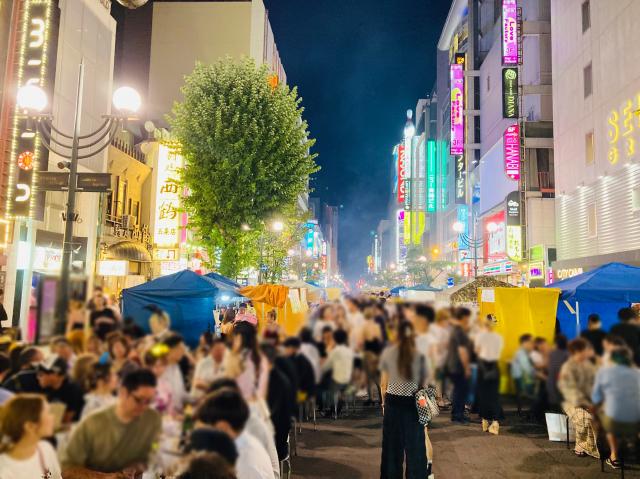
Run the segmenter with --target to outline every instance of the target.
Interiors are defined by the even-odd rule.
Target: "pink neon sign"
[[[450,65],[450,79],[451,99],[450,103],[451,113],[451,128],[450,151],[451,155],[464,155],[464,70],[463,65],[457,64]]]
[[[506,175],[511,179],[516,181],[520,179],[520,138],[519,125],[515,124],[508,127],[505,131],[503,136],[504,148],[504,162]]]
[[[502,59],[503,65],[519,65],[518,39],[517,12],[517,0],[503,0],[502,13]]]

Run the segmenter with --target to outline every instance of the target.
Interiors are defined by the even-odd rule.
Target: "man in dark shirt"
[[[631,322],[636,319],[636,312],[631,308],[621,308],[618,313],[619,323],[613,326],[610,331],[611,334],[621,337],[632,351],[635,363],[640,365],[640,328]]]
[[[460,306],[455,312],[451,321],[454,326],[451,334],[446,365],[448,374],[452,381],[454,386],[453,393],[451,419],[454,422],[465,422],[469,420],[464,416],[466,400],[469,393],[471,373],[472,344],[467,332],[471,315],[471,310]]]
[[[298,392],[304,394],[304,399],[312,397],[315,393],[316,388],[315,379],[315,375],[313,367],[308,359],[304,355],[300,353],[301,341],[295,337],[290,337],[284,343],[285,353],[293,362],[295,366],[297,374],[298,384],[297,386]]]
[[[61,403],[65,405],[65,412],[63,418],[63,423],[70,423],[79,419],[84,405],[83,391],[78,385],[70,380],[67,376],[68,365],[64,359],[56,355],[52,355],[44,361],[38,365],[38,381],[50,403]]]
[[[34,347],[28,347],[20,353],[18,360],[20,370],[7,379],[3,384],[3,387],[15,393],[42,393],[42,389],[37,378],[37,364],[41,362],[44,358],[41,351]]]
[[[581,336],[587,340],[592,346],[597,356],[602,356],[603,352],[603,341],[606,334],[602,328],[601,321],[598,314],[591,314],[588,318],[588,329],[582,332]]]

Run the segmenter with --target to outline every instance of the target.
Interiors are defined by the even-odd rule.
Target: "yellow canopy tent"
[[[342,289],[338,288],[326,288],[325,291],[326,291],[327,299],[330,301],[335,301],[340,300],[342,293]]]
[[[557,305],[560,293],[560,289],[540,288],[498,288],[482,288],[478,290],[478,303],[480,307],[480,317],[485,318],[489,314],[495,315],[497,322],[494,330],[504,338],[504,346],[500,360],[501,378],[501,392],[511,391],[508,374],[509,364],[519,346],[519,339],[521,335],[528,333],[536,337],[541,337],[552,343],[554,338]]]
[[[271,311],[275,309],[277,312],[277,320],[288,336],[296,335],[305,323],[308,307],[306,297],[306,290],[296,289],[280,285],[266,285],[248,286],[241,289],[239,294],[252,300],[258,320],[259,330],[265,322],[267,312]]]

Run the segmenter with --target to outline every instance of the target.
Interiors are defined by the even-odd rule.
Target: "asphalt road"
[[[591,458],[577,458],[563,443],[549,442],[545,427],[525,424],[511,415],[502,427],[500,436],[492,436],[482,432],[479,422],[466,425],[452,425],[445,416],[436,419],[430,433],[434,449],[434,471],[436,479],[535,478],[548,477],[556,479],[573,478],[586,479],[619,477],[619,472],[605,466],[605,473],[600,473],[600,462]],[[377,409],[357,410],[349,417],[337,420],[319,419],[317,432],[313,430],[313,425],[305,423],[302,434],[298,436],[298,456],[293,457],[293,478],[320,478],[371,479],[379,477],[381,434],[381,418]],[[626,478],[640,478],[640,467],[636,465],[633,469],[624,473]]]

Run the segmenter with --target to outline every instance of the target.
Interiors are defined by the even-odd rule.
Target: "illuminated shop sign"
[[[506,233],[507,255],[509,258],[515,261],[522,261],[522,227],[518,225],[519,226],[511,226],[507,225],[506,228]]]
[[[608,160],[613,166],[621,160],[627,161],[636,157],[637,149],[637,144],[640,139],[640,124],[635,113],[640,109],[640,92],[634,98],[625,100],[618,108],[611,111],[607,119]]]
[[[313,256],[314,244],[314,224],[308,222],[307,226],[307,230],[305,236],[306,255],[309,257]]]
[[[450,151],[451,155],[464,155],[464,92],[465,88],[464,75],[464,66],[459,64],[450,65],[450,89],[451,93],[450,104],[450,118],[451,128]]]
[[[448,161],[449,159],[448,148],[445,141],[441,141],[437,149],[437,153],[439,158],[438,173],[439,171],[440,200],[440,208],[445,209],[449,202],[448,177]]]
[[[398,162],[397,160],[398,168],[398,188],[397,186],[398,194],[398,203],[403,204],[405,201],[405,191],[406,167],[405,148],[404,143],[398,146],[397,150]]]
[[[405,235],[405,213],[404,209],[399,209],[396,213],[396,219],[397,223],[396,228],[397,241],[396,246],[396,260],[399,270],[403,266],[406,258],[407,251],[407,247],[405,244],[404,233]]]
[[[97,268],[97,274],[100,276],[126,276],[128,273],[128,269],[129,263],[125,260],[104,260],[98,261]]]
[[[508,194],[506,200],[507,225],[516,226],[521,226],[521,201],[520,194],[517,190]]]
[[[583,268],[568,268],[566,269],[560,269],[555,271],[555,277],[559,280],[569,279],[569,278],[577,276],[584,273]]]
[[[466,156],[459,156],[455,158],[455,186],[456,204],[466,204],[467,202],[466,172]]]
[[[154,244],[163,247],[176,246],[180,241],[181,225],[180,202],[182,190],[179,183],[180,170],[183,166],[183,159],[175,149],[171,149],[166,145],[160,143],[158,153],[156,189],[154,236]]]
[[[24,85],[37,85],[43,88],[49,98],[53,98],[53,83],[55,75],[55,67],[57,43],[57,2],[50,0],[23,0],[22,5],[20,36],[18,43],[18,60],[15,81],[16,90]],[[46,170],[48,166],[48,152],[41,141],[40,135],[35,133],[32,123],[22,116],[23,112],[16,109],[13,114],[11,129],[11,145],[7,211],[9,217],[30,217],[43,221],[45,193],[35,191],[37,172],[41,169]]]
[[[464,236],[468,236],[469,232],[469,222],[468,205],[457,205],[457,221],[463,225],[462,231],[458,234],[458,238],[459,260],[461,261],[465,260],[468,256],[469,246],[464,240]],[[463,256],[462,252],[466,252]]]
[[[427,179],[426,183],[427,187],[427,212],[435,212],[437,208],[437,199],[436,192],[437,194],[436,177],[436,153],[437,153],[435,140],[429,140],[427,143]]]
[[[485,257],[490,261],[497,261],[506,259],[506,241],[507,239],[506,234],[505,211],[500,211],[500,212],[484,218],[484,234],[486,235],[485,248]]]
[[[503,65],[519,65],[518,27],[517,0],[502,0],[502,61]]]
[[[504,150],[504,166],[506,175],[511,179],[518,181],[520,178],[520,166],[521,161],[520,154],[520,138],[519,125],[515,124],[508,127],[505,131],[503,136]]]
[[[404,148],[404,198],[405,196],[404,205],[404,209],[409,212],[412,208],[413,202],[413,190],[412,186],[413,176],[413,164],[412,166],[413,159],[412,138],[406,138]]]
[[[518,71],[517,68],[503,68],[502,73],[503,112],[503,118],[514,119],[519,117],[518,75]]]
[[[497,275],[507,275],[512,273],[514,269],[513,263],[509,261],[501,261],[503,262],[487,263],[483,268],[483,274],[488,276]]]
[[[544,263],[540,262],[535,262],[537,263],[530,263],[529,268],[529,278],[532,279],[541,279],[545,277],[545,272]]]

